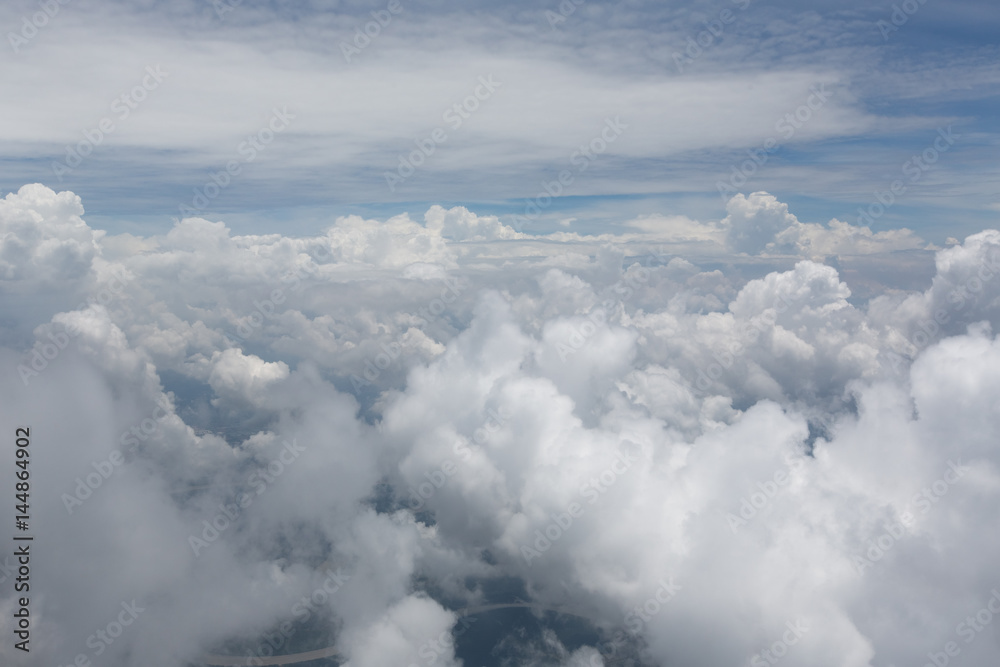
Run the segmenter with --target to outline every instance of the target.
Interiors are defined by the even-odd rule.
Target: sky
[[[0,7],[0,77],[0,326],[0,494],[0,664],[100,667],[299,664],[308,667],[702,666],[886,667],[996,664],[1000,658],[1000,536],[1000,236],[996,154],[999,14],[988,2],[810,3],[740,1],[672,3],[301,2],[16,0]]]
[[[995,218],[1000,197],[996,189],[997,13],[986,2],[920,2],[894,15],[893,3],[698,2],[679,4],[648,2],[574,4],[402,2],[390,13],[387,3],[294,2],[95,2],[68,0],[31,24],[38,2],[5,2],[0,19],[9,32],[1,72],[13,94],[4,97],[0,186],[9,192],[30,181],[81,194],[91,218],[110,231],[163,231],[230,160],[240,161],[240,173],[200,211],[225,216],[241,231],[263,232],[279,222],[291,233],[317,232],[331,211],[388,217],[402,212],[421,213],[432,204],[462,204],[481,214],[514,216],[564,169],[576,170],[571,156],[599,134],[606,119],[619,117],[627,129],[539,217],[543,229],[570,218],[584,231],[622,224],[621,216],[669,211],[703,219],[725,217],[725,201],[717,186],[733,178],[733,169],[771,137],[780,144],[736,191],[766,190],[800,207],[809,222],[853,221],[899,178],[907,190],[874,225],[880,229],[909,225],[936,242],[976,232]],[[949,149],[911,181],[902,165],[934,144],[938,128],[951,127],[956,139]],[[264,129],[276,107],[295,117],[261,150],[239,152],[242,142]],[[421,140],[434,151],[402,183],[386,183]],[[775,126],[807,101],[813,86],[830,92],[798,126]],[[453,108],[473,95],[481,75],[498,82],[458,114]],[[82,141],[89,154],[74,168],[71,150]],[[148,66],[164,73],[158,79],[145,78]],[[437,127],[445,140],[425,143]],[[105,117],[113,129],[98,133]]]

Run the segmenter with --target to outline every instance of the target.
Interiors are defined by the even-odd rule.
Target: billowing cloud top
[[[30,510],[30,545],[30,592],[16,593],[19,541],[0,545],[0,655],[5,665],[114,665],[275,664],[272,653],[355,667],[497,664],[793,665],[853,667],[934,663],[995,664],[1000,656],[997,508],[1000,494],[1000,231],[987,230],[940,250],[906,229],[878,231],[846,222],[802,223],[777,197],[761,191],[734,194],[721,221],[655,214],[622,221],[621,234],[531,233],[461,207],[431,206],[422,219],[339,217],[316,236],[237,235],[222,221],[191,216],[161,236],[110,235],[87,226],[79,197],[30,184],[0,201],[0,300],[4,305],[0,414],[13,442],[15,426],[29,432]],[[14,647],[22,595],[30,600],[31,654]],[[0,466],[11,513],[18,468],[11,441]]]

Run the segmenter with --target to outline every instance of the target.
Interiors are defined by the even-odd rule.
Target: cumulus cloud
[[[47,296],[4,322],[0,410],[5,422],[32,428],[32,659],[68,665],[79,655],[111,665],[186,665],[232,657],[315,652],[353,666],[457,664],[768,664],[854,667],[921,663],[954,640],[968,664],[993,664],[1000,653],[991,625],[960,626],[989,603],[1000,542],[991,527],[1000,494],[1000,337],[1000,231],[986,230],[933,255],[933,279],[860,299],[830,256],[868,254],[891,267],[904,249],[925,248],[911,232],[803,224],[769,193],[735,196],[719,222],[648,216],[617,234],[566,239],[522,233],[463,208],[432,207],[422,219],[340,217],[318,236],[234,235],[225,222],[192,217],[157,237],[109,237],[85,224],[78,197],[34,185],[4,199],[4,303],[72,282],[80,290],[70,302]],[[17,599],[4,587],[0,628],[11,638]],[[5,664],[25,664],[8,640],[0,648]],[[14,480],[14,456],[0,460],[2,478]],[[0,548],[0,565],[14,562],[10,545]],[[134,623],[114,625],[130,609]]]
[[[721,223],[728,231],[728,243],[733,250],[750,254],[781,252],[823,259],[827,255],[884,253],[894,251],[922,248],[928,245],[908,229],[889,230],[873,233],[868,226],[854,226],[836,219],[831,220],[826,227],[816,223],[802,223],[788,211],[788,206],[769,193],[761,191],[749,195],[735,194],[727,204],[727,216]]]
[[[28,184],[19,189],[17,193],[8,193],[0,203],[0,274],[7,284],[24,281],[47,284],[62,284],[82,278],[90,271],[93,261],[99,254],[97,240],[104,234],[93,230],[82,220],[84,209],[79,197],[67,191],[58,194],[40,184]]]
[[[215,355],[212,361],[213,366],[208,382],[217,395],[224,397],[230,396],[255,402],[273,388],[275,383],[288,377],[290,371],[284,362],[266,362],[253,355],[245,355],[238,348],[230,348]]]
[[[427,229],[434,231],[452,240],[489,240],[523,238],[525,236],[517,232],[512,228],[501,223],[496,216],[478,216],[463,207],[457,207],[447,210],[440,206],[434,205],[428,210],[424,217]]]
[[[755,192],[748,197],[741,194],[734,195],[727,204],[728,216],[722,221],[729,229],[729,240],[734,250],[755,254],[765,250],[777,234],[795,224],[797,220],[788,210],[787,204],[780,202],[773,196],[765,192]]]

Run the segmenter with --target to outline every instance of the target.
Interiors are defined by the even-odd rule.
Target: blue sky
[[[295,115],[204,207],[191,207],[209,219],[223,219],[238,232],[314,233],[340,215],[355,213],[384,219],[403,210],[419,217],[433,204],[463,204],[479,214],[517,214],[566,168],[573,182],[531,221],[536,230],[601,231],[641,214],[677,214],[714,221],[726,215],[717,185],[776,132],[776,123],[806,102],[811,87],[823,83],[831,94],[737,191],[768,190],[805,221],[825,223],[833,217],[853,223],[898,178],[907,188],[871,225],[875,231],[906,226],[938,244],[994,225],[1000,208],[996,160],[999,14],[990,2],[912,2],[912,16],[893,3],[776,2],[616,3],[503,3],[400,2],[394,14],[385,2],[104,2],[67,1],[34,33],[23,24],[41,8],[34,2],[8,2],[0,12],[7,42],[0,66],[9,94],[4,96],[0,185],[6,193],[32,181],[82,196],[90,223],[113,232],[163,233],[229,160],[245,161],[240,144],[264,128],[275,107]],[[902,173],[903,164],[933,145],[938,129],[952,126],[956,140],[912,183]],[[580,172],[571,157],[616,116],[628,127]],[[72,171],[58,175],[54,167],[107,117],[115,126]],[[385,179],[421,141],[435,149],[411,175],[391,190]],[[499,82],[456,127],[444,119],[448,109],[474,95],[480,76]],[[131,103],[125,118],[121,96],[141,86],[147,67],[158,65],[165,76]],[[385,26],[355,53],[343,51],[378,11]],[[446,141],[427,144],[435,127],[445,130]]]

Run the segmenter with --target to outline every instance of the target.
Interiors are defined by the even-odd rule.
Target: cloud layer
[[[32,180],[81,194],[109,232],[142,229],[148,236],[186,207],[208,216],[225,215],[231,227],[260,232],[273,219],[315,234],[317,210],[351,211],[378,219],[444,202],[460,202],[482,214],[511,215],[568,169],[574,173],[559,199],[537,222],[552,227],[571,217],[579,230],[620,217],[666,209],[692,217],[715,217],[726,203],[717,194],[762,190],[803,198],[847,222],[887,198],[900,178],[891,206],[875,215],[887,228],[907,224],[936,242],[992,226],[998,201],[992,187],[998,175],[990,148],[999,133],[995,105],[1000,86],[993,5],[983,0],[909,5],[903,14],[895,2],[690,1],[681,6],[638,0],[624,9],[601,3],[392,2],[311,0],[292,4],[191,0],[163,3],[116,0],[74,0],[41,5],[33,0],[11,0],[0,7],[6,52],[0,70],[17,95],[1,99],[0,187],[10,191]],[[939,129],[957,137],[942,154],[913,171],[913,161],[936,143]],[[624,127],[621,135],[601,145],[608,121]]]
[[[736,194],[723,219],[699,221],[667,215],[622,220],[621,235],[533,234],[461,207],[431,207],[422,219],[339,217],[317,236],[236,235],[221,221],[188,217],[162,236],[109,235],[88,226],[77,196],[29,184],[0,202],[0,295],[4,308],[0,409],[4,423],[32,428],[32,664],[71,664],[78,655],[106,665],[187,665],[207,654],[259,655],[335,647],[352,667],[483,664],[612,665],[629,656],[639,664],[860,666],[922,664],[948,649],[968,664],[993,664],[1000,653],[993,603],[1000,543],[992,527],[1000,494],[1000,338],[1000,232],[988,230],[939,250],[905,229],[876,232],[844,222],[804,223],[766,191]],[[519,600],[564,613],[527,613],[491,625],[486,611],[464,631],[462,609]],[[16,600],[6,583],[0,596],[3,635],[11,637]],[[28,664],[7,640],[0,653],[9,664]],[[2,478],[14,480],[13,457],[3,457]],[[0,563],[13,563],[13,547],[0,547]]]

